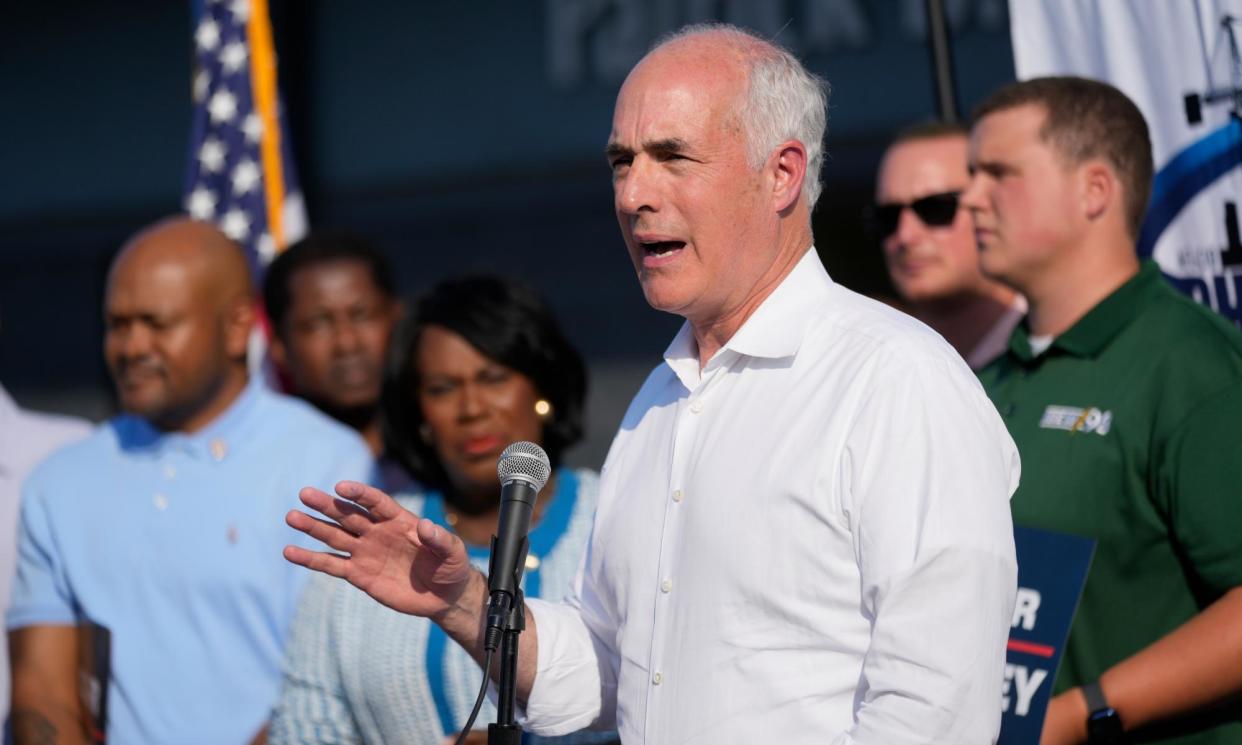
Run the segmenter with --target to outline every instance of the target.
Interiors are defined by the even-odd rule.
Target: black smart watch
[[[1086,700],[1088,709],[1087,726],[1088,742],[1092,745],[1116,745],[1124,742],[1122,722],[1117,711],[1108,704],[1098,683],[1092,682],[1082,686],[1081,690]]]

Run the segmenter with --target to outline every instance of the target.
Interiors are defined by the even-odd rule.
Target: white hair
[[[676,42],[710,35],[721,38],[736,48],[748,63],[748,89],[738,118],[746,137],[749,165],[756,169],[761,168],[775,147],[786,140],[797,139],[806,149],[807,164],[802,189],[807,199],[808,208],[813,209],[821,192],[820,176],[823,162],[823,142],[827,121],[826,109],[830,86],[826,81],[811,73],[786,49],[736,26],[722,23],[700,23],[686,26],[661,40],[654,49]]]

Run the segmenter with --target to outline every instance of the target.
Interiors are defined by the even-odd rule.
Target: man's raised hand
[[[286,515],[287,524],[327,545],[337,553],[313,551],[297,546],[287,546],[282,553],[290,562],[343,579],[394,610],[437,620],[453,609],[478,573],[471,567],[463,542],[450,532],[405,510],[386,494],[376,488],[352,481],[342,481],[334,487],[340,499],[312,487],[304,487],[298,494],[304,505],[328,518],[323,520],[293,509]]]

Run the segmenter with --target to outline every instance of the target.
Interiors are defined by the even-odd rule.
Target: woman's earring
[[[534,403],[534,410],[537,415],[544,419],[549,418],[552,412],[552,406],[550,402],[541,398]]]

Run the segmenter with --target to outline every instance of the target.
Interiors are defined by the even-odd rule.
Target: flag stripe
[[[194,111],[185,195],[185,210],[195,219],[212,222],[246,249],[256,283],[261,283],[267,263],[287,244],[301,238],[307,226],[283,121],[268,0],[202,0],[192,4],[197,13],[192,37],[196,63],[193,83]]]
[[[251,0],[251,8],[247,28],[252,57],[251,74],[255,109],[263,124],[260,148],[266,204],[268,228],[278,251],[285,247],[283,229],[282,210],[285,198],[283,165],[281,161],[280,129],[277,111],[276,66],[267,0]]]

